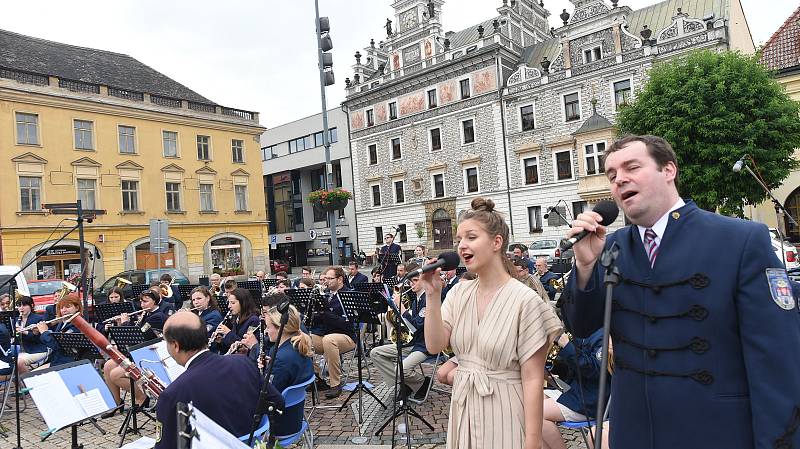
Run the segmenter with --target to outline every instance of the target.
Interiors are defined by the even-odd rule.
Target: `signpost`
[[[160,281],[161,258],[161,254],[167,253],[169,249],[168,239],[169,241],[168,221],[160,219],[150,219],[149,227],[150,235],[150,252],[157,254],[157,276]]]

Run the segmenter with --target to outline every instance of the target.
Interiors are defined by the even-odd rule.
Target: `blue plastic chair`
[[[588,434],[591,427],[596,425],[596,420],[590,420],[588,421],[565,421],[557,423],[557,425],[563,428],[570,429],[577,429],[581,434],[583,438],[586,445],[587,449],[593,449],[588,439]]]
[[[303,417],[301,427],[299,431],[290,435],[276,436],[277,441],[281,446],[286,447],[297,442],[304,437],[306,445],[309,449],[313,448],[313,433],[305,417]],[[315,376],[313,375],[307,380],[300,384],[294,385],[286,388],[282,393],[285,403],[285,408],[300,404],[305,400],[306,394],[306,387],[315,381]],[[268,433],[270,426],[267,414],[262,419],[259,427],[254,434],[253,447],[260,441],[263,441]],[[250,434],[239,436],[239,440],[246,443]]]

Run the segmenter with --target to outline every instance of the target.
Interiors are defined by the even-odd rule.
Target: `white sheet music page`
[[[190,424],[198,435],[191,440],[191,449],[217,449],[221,448],[236,449],[249,449],[247,445],[242,442],[235,436],[231,434],[196,408],[190,406],[192,413],[190,420]]]
[[[151,449],[156,445],[156,440],[151,437],[144,436],[119,448],[120,449]]]
[[[79,394],[74,397],[86,414],[87,417],[94,416],[105,412],[109,410],[108,406],[103,398],[99,389],[95,388],[84,393]]]
[[[175,381],[185,370],[185,368],[177,363],[170,355],[167,350],[165,341],[161,341],[156,345],[155,349],[158,354],[159,361],[160,359],[171,382]]]
[[[56,370],[24,379],[25,386],[30,388],[30,394],[50,431],[58,429],[79,421],[87,417],[81,407],[76,407],[76,401]]]

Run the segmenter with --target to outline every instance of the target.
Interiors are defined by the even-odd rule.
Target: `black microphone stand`
[[[604,251],[600,259],[601,266],[605,268],[604,283],[606,286],[606,293],[603,322],[603,335],[602,356],[599,385],[597,411],[596,416],[597,424],[595,438],[595,449],[601,449],[602,443],[603,421],[606,405],[605,400],[607,379],[608,375],[609,340],[612,309],[612,300],[613,288],[620,282],[620,274],[616,262],[619,255],[619,247],[615,241],[612,246]]]
[[[269,382],[276,358],[277,351],[284,331],[285,326],[288,321],[288,314],[290,303],[288,300],[278,304],[277,309],[281,316],[280,324],[276,340],[273,346],[267,368],[263,379],[258,402],[251,426],[251,429],[247,443],[248,447],[251,447],[255,432],[265,413],[272,419],[275,415],[283,413],[276,408],[275,404],[267,400]],[[270,424],[267,443],[267,448],[271,449],[275,446],[276,437],[274,433],[274,426]],[[265,344],[263,335],[260,344]]]
[[[750,173],[759,185],[763,188],[767,195],[773,203],[776,216],[776,228],[780,242],[781,248],[781,261],[785,267],[784,235],[781,229],[781,218],[785,218],[788,219],[789,223],[796,227],[798,224],[788,212],[779,200],[775,198],[768,186],[761,180],[760,176],[753,172],[746,162],[743,165],[749,174]]]

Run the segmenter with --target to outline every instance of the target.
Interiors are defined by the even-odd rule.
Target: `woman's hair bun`
[[[479,197],[472,200],[471,205],[472,210],[476,211],[476,212],[480,211],[493,212],[495,207],[493,200]]]

